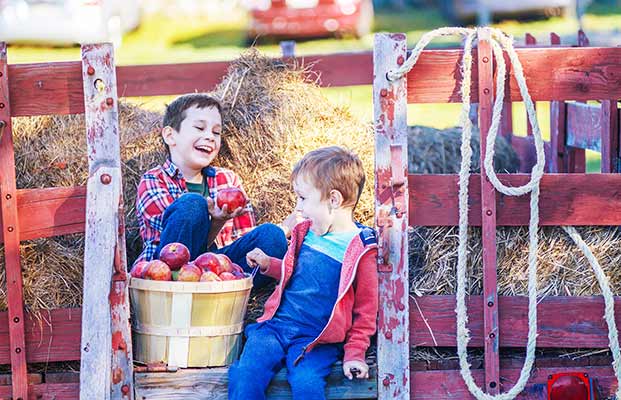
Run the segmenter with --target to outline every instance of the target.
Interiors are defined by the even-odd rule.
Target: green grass
[[[169,63],[226,60],[236,58],[246,47],[246,27],[249,21],[243,12],[226,15],[198,16],[182,16],[150,15],[145,18],[139,29],[126,35],[123,44],[115,53],[116,64],[121,65]],[[406,32],[409,46],[413,46],[423,34],[435,28],[450,25],[435,8],[420,8],[400,12],[380,11],[376,12],[374,31]],[[553,18],[526,21],[506,20],[493,25],[521,39],[528,31],[544,43],[551,31],[562,36],[565,43],[574,43],[578,25],[573,18]],[[408,105],[408,123],[443,128],[456,125],[460,105],[425,105]],[[372,49],[373,38],[372,34],[359,39],[351,38],[336,39],[332,38],[303,41],[296,44],[296,53],[300,55],[367,50]],[[12,45],[8,52],[9,63],[42,62],[79,59],[79,47],[60,48]],[[367,120],[372,120],[372,93],[370,85],[322,89],[329,99],[350,105],[355,114]],[[621,9],[608,6],[593,5],[583,19],[583,26],[587,34],[616,29],[621,29]],[[131,99],[153,109],[161,109],[170,97]],[[520,105],[514,105],[515,132],[526,132],[524,113]],[[545,102],[538,110],[539,121],[545,135],[549,134],[549,115]],[[279,55],[279,45],[272,41],[257,44],[260,50],[268,55]],[[432,43],[432,47],[454,46],[459,44],[456,38],[445,38]],[[593,169],[600,162],[591,153],[588,166]]]

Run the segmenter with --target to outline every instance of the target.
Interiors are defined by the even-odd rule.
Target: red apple
[[[188,263],[183,265],[179,270],[178,281],[197,282],[199,281],[202,274],[202,270],[198,267],[192,263]]]
[[[223,281],[234,280],[236,280],[237,279],[233,273],[225,271],[226,272],[222,272],[219,276]]]
[[[198,267],[201,268],[203,272],[207,271],[211,271],[218,275],[221,270],[221,262],[219,257],[214,253],[203,253],[192,262]]]
[[[160,252],[159,259],[169,265],[172,270],[178,270],[182,266],[188,262],[190,258],[190,254],[188,248],[184,245],[180,243],[170,243],[164,246]]]
[[[216,273],[220,274],[223,272],[232,272],[234,268],[233,263],[229,257],[223,254],[217,254],[218,259],[219,257],[220,263],[220,270]]]
[[[244,194],[240,189],[236,188],[227,188],[218,191],[216,198],[217,207],[222,208],[226,203],[228,212],[232,212],[239,207],[243,207],[247,204],[247,200]]]
[[[218,275],[211,271],[207,270],[208,271],[203,272],[200,278],[200,282],[218,281],[222,281],[222,280]]]
[[[133,266],[130,272],[131,276],[133,277],[140,278],[144,278],[147,268],[147,265],[150,263],[147,261],[140,261]]]
[[[145,278],[148,279],[153,280],[170,281],[172,277],[170,268],[167,264],[160,260],[153,260],[147,264],[147,270],[145,274]]]

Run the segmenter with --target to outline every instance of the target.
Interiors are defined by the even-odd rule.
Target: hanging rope
[[[525,360],[518,381],[508,392],[495,395],[486,394],[475,384],[467,358],[467,346],[470,340],[470,334],[467,325],[467,310],[465,299],[468,227],[468,187],[472,154],[471,144],[472,124],[468,116],[470,109],[470,91],[472,76],[472,46],[477,34],[477,29],[448,27],[429,32],[422,37],[404,64],[397,69],[388,72],[387,77],[391,82],[400,79],[412,69],[425,47],[436,37],[454,35],[465,37],[461,69],[462,75],[461,89],[462,105],[460,117],[460,123],[462,127],[462,140],[461,149],[462,157],[459,178],[459,242],[458,249],[456,311],[457,319],[457,347],[461,374],[471,394],[479,400],[512,400],[523,390],[528,380],[535,358],[537,330],[537,294],[536,283],[539,213],[539,184],[544,172],[545,161],[544,144],[536,116],[534,105],[528,91],[521,63],[513,46],[513,39],[497,29],[487,28],[490,33],[490,43],[497,66],[496,93],[492,116],[492,122],[488,133],[484,162],[485,173],[496,190],[510,196],[519,196],[530,193],[529,247],[528,264],[528,334]],[[507,52],[526,108],[529,122],[532,128],[535,144],[537,161],[530,174],[530,179],[525,185],[517,187],[505,186],[498,178],[493,167],[494,146],[500,124],[505,94],[506,67],[503,55],[503,49]],[[573,227],[563,227],[585,254],[591,265],[600,284],[606,305],[605,316],[609,329],[609,338],[613,359],[613,367],[618,381],[621,381],[619,364],[621,359],[614,316],[614,299],[608,285],[608,281],[601,267],[577,232]],[[621,398],[621,389],[618,388],[617,397]]]

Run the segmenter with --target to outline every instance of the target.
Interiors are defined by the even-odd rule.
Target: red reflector
[[[591,383],[587,375],[583,373],[560,373],[549,376],[547,387],[548,389],[548,400],[596,400],[592,395],[593,391],[591,387]]]

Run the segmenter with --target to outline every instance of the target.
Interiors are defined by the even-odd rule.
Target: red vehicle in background
[[[292,38],[304,38],[334,35],[346,35],[350,34],[356,37],[362,37],[371,31],[373,19],[373,6],[371,0],[252,0],[247,2],[250,6],[251,20],[248,35],[248,40],[253,40],[259,36],[268,36]]]

